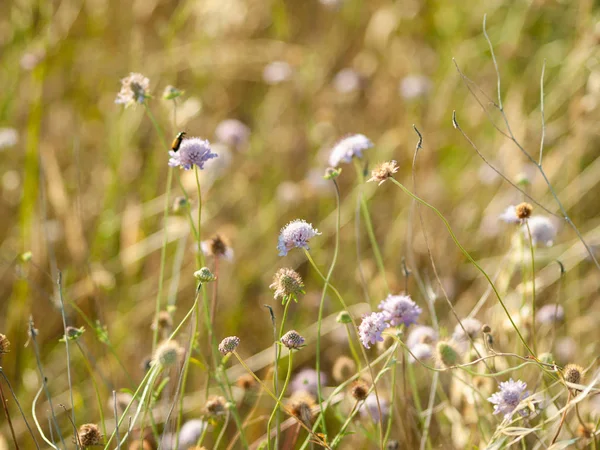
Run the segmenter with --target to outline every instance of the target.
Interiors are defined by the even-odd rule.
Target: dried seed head
[[[242,374],[236,381],[236,385],[242,389],[247,390],[251,389],[252,388],[256,385],[256,382],[253,376],[249,374]]]
[[[223,396],[218,396],[212,398],[208,400],[205,406],[206,411],[208,415],[215,416],[219,416],[225,414],[226,410],[226,400]]]
[[[162,343],[155,351],[154,356],[152,360],[152,365],[158,364],[166,368],[175,365],[183,354],[184,350],[177,342],[173,340],[169,340]]]
[[[492,332],[491,328],[488,324],[484,324],[481,329],[482,333],[487,334]]]
[[[515,207],[515,211],[517,218],[522,219],[520,220],[528,219],[531,215],[533,208],[531,204],[524,202]]]
[[[392,160],[387,162],[382,163],[371,172],[371,177],[367,182],[375,181],[380,185],[398,171],[398,167],[396,161]]]
[[[291,330],[281,337],[281,341],[284,346],[291,350],[293,349],[297,350],[304,346],[305,340],[297,331]]]
[[[581,366],[574,364],[569,364],[564,367],[563,372],[564,380],[570,383],[577,384],[581,382],[583,375],[583,369]]]
[[[125,105],[126,107],[132,104],[137,103],[141,104],[145,102],[145,99],[149,97],[149,79],[138,73],[130,73],[129,76],[121,80],[121,89],[116,98],[115,103]]]
[[[166,311],[160,311],[157,319],[152,325],[152,329],[165,330],[171,329],[173,324],[172,318],[170,314]]]
[[[100,428],[95,424],[85,424],[81,425],[78,431],[78,441],[84,448],[103,444],[103,436],[100,431]]]
[[[289,398],[289,408],[292,415],[298,418],[307,425],[311,424],[315,417],[315,413],[314,409],[317,405],[314,397],[306,391],[297,391]]]
[[[274,299],[281,299],[283,304],[289,298],[297,299],[299,294],[304,293],[304,284],[302,278],[297,272],[290,268],[281,268],[275,273],[272,284],[269,287],[274,290]]]
[[[332,371],[333,377],[336,382],[340,383],[348,379],[356,373],[357,366],[353,359],[352,359],[344,355],[337,358],[333,366]]]
[[[439,341],[436,347],[436,356],[441,365],[445,367],[449,367],[454,366],[460,362],[460,356],[457,349],[454,344],[450,341]]]
[[[229,260],[233,257],[233,252],[231,248],[222,237],[218,234],[208,240],[201,243],[201,247],[204,254],[208,256],[219,257]]]
[[[7,337],[3,334],[0,334],[0,357],[4,354],[9,353],[10,349],[10,342]]]
[[[231,337],[227,337],[222,340],[218,347],[219,351],[224,355],[226,355],[234,351],[238,346],[240,342],[240,338],[236,336],[229,336]]]
[[[350,390],[352,397],[358,401],[364,401],[368,396],[369,392],[369,388],[368,384],[364,381],[359,379],[353,383]]]
[[[195,278],[198,279],[200,283],[206,283],[214,281],[218,278],[214,275],[208,267],[204,267],[199,270],[195,272],[194,273]]]

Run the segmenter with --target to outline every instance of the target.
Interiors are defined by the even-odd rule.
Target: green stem
[[[358,370],[362,370],[362,364],[360,358],[356,349],[354,345],[353,340],[351,329],[349,325],[350,324],[345,324],[348,336],[348,343],[350,351],[357,365]]]
[[[378,268],[381,274],[387,293],[390,293],[390,291],[388,283],[383,258],[379,246],[376,239],[370,214],[364,194],[361,187],[359,194],[360,198],[361,209],[367,231],[371,244]],[[354,163],[361,185],[365,184],[365,178],[363,170],[360,166],[360,162],[356,159],[354,159]]]
[[[537,353],[536,330],[536,301],[535,278],[535,263],[534,254],[535,254],[532,235],[528,221],[526,219],[525,224],[527,229],[529,241],[530,250],[531,254],[531,267],[532,299],[532,345],[535,352]]]
[[[274,391],[275,395],[278,395],[278,370],[281,353],[281,348],[279,344],[280,340],[283,335],[283,331],[286,320],[291,298],[287,298],[285,305],[279,332],[276,343],[276,355],[274,377]],[[276,426],[275,449],[279,449],[280,421],[281,418],[280,411],[277,405],[276,405],[273,411],[275,414]],[[268,446],[270,449],[270,432],[272,419],[270,418],[267,425],[267,434],[269,437],[268,442]],[[282,393],[285,392],[285,386]]]
[[[102,400],[97,383],[94,376],[94,372],[83,349],[77,340],[75,342],[81,353],[83,358],[84,364],[89,374],[93,387],[95,391],[96,399],[98,404],[98,408],[103,435],[106,436],[107,434],[105,420],[103,411]]]
[[[288,354],[288,368],[285,381],[281,391],[278,397],[277,403],[274,408],[269,418],[267,426],[267,436],[268,448],[271,449],[271,444],[270,433],[271,425],[273,420],[278,414],[280,409],[278,405],[282,403],[283,398],[291,377],[292,369],[292,356],[293,352],[290,350]],[[279,448],[278,441],[279,441],[278,437],[279,430],[276,423],[276,430],[275,449],[278,450]]]
[[[439,210],[413,193],[398,181],[390,177],[390,180],[404,191],[404,192],[415,200],[432,210],[443,222],[455,244],[467,258],[482,274],[486,279],[491,287],[503,309],[521,341],[530,354],[535,357],[535,354],[526,342],[512,318],[495,285],[488,275],[474,259],[466,249],[459,242],[447,220]]]

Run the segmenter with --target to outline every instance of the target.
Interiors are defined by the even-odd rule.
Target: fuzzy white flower
[[[172,167],[180,167],[186,170],[190,170],[195,165],[202,170],[205,162],[218,156],[216,153],[213,153],[209,142],[200,138],[194,137],[192,138],[184,139],[181,144],[178,151],[169,151],[170,158],[168,164]]]
[[[354,134],[341,139],[334,146],[331,151],[329,159],[329,165],[332,167],[337,167],[342,163],[350,163],[353,157],[362,158],[363,154],[361,153],[365,150],[373,147],[373,143],[368,138],[362,134]]]
[[[556,227],[550,219],[544,216],[533,216],[527,220],[531,234],[532,243],[535,247],[538,243],[542,243],[548,246],[552,246],[557,232]],[[523,225],[522,229],[526,237],[528,237],[527,225]]]
[[[321,234],[318,230],[314,229],[312,225],[303,220],[296,219],[281,229],[277,247],[279,251],[279,256],[285,256],[292,248],[303,248],[309,251],[308,241],[315,236]]]

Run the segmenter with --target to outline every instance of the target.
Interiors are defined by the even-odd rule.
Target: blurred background
[[[507,206],[521,202],[524,197],[487,166],[452,123],[452,113],[486,159],[555,214],[560,212],[537,168],[491,122],[505,129],[502,117],[490,102],[496,100],[496,74],[482,26],[485,13],[501,76],[503,106],[517,140],[538,160],[541,136],[540,81],[544,64],[545,136],[543,167],[568,213],[590,245],[600,244],[599,202],[600,8],[592,1],[512,1],[258,0],[131,0],[8,0],[0,3],[0,257],[0,331],[10,338],[12,351],[1,363],[27,411],[40,383],[27,330],[30,315],[34,320],[43,363],[58,401],[68,405],[62,324],[55,280],[60,270],[69,325],[87,328],[81,342],[99,374],[104,396],[128,383],[125,371],[71,304],[104,327],[130,377],[139,382],[152,347],[152,329],[164,226],[169,227],[164,298],[179,321],[194,301],[195,246],[185,216],[173,214],[163,223],[168,153],[142,104],[124,108],[114,102],[122,78],[135,71],[150,78],[149,108],[169,143],[179,131],[209,139],[220,158],[208,162],[202,174],[203,240],[218,234],[233,248],[233,260],[221,262],[216,336],[240,335],[240,354],[248,358],[273,344],[267,303],[281,316],[282,309],[268,288],[278,267],[294,267],[305,277],[306,295],[290,308],[289,327],[303,330],[315,323],[322,284],[299,250],[279,258],[276,248],[279,229],[291,220],[302,217],[324,233],[311,241],[311,252],[323,271],[331,262],[335,229],[335,196],[332,184],[322,178],[333,143],[348,133],[363,133],[375,143],[362,162],[368,167],[395,158],[400,168],[396,178],[442,211],[465,246],[490,275],[496,276],[510,306],[518,311],[522,293],[521,254],[512,253],[515,229],[497,219]],[[355,222],[359,190],[367,197],[392,292],[404,291],[403,259],[434,299],[440,297],[417,213],[410,198],[390,183],[359,185],[353,165],[345,165],[340,178],[342,228],[340,256],[332,281],[350,305],[382,300],[386,294],[362,221]],[[591,363],[600,337],[597,325],[599,273],[572,229],[555,217],[559,233],[552,248],[538,248],[537,297],[540,305],[561,299],[568,324],[559,330],[571,359]],[[438,217],[421,208],[430,247],[442,284],[460,316],[466,316],[486,292],[487,284],[455,246]],[[96,409],[82,407],[94,397],[80,354],[73,355],[76,410],[81,421],[98,421]],[[347,352],[344,329],[325,335],[322,359],[326,373],[339,352]],[[476,315],[481,321],[502,326],[503,319],[492,297]],[[442,329],[452,330],[456,324],[444,299],[435,302]],[[193,172],[178,172],[195,209],[198,203]],[[194,369],[188,391],[200,391],[204,386],[202,370]],[[470,93],[455,64],[479,87],[473,87],[488,114]],[[295,361],[301,367],[315,363],[311,344]],[[423,147],[411,172],[417,137],[412,124],[423,134]],[[168,84],[184,91],[175,101],[162,99]],[[421,291],[409,276],[408,291],[426,309]],[[326,303],[325,316],[334,318],[340,307],[334,299]],[[174,181],[172,197],[182,193]],[[562,279],[557,259],[566,267]],[[267,369],[269,359],[256,370]],[[430,322],[426,311],[420,321]]]

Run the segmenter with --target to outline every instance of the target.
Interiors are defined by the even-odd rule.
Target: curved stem
[[[271,446],[270,432],[272,421],[277,415],[280,409],[278,405],[281,404],[291,377],[292,369],[292,356],[293,352],[290,350],[288,357],[288,368],[285,381],[281,391],[278,397],[278,400],[269,418],[267,426],[267,437],[268,447],[270,450]],[[279,428],[276,423],[276,430],[275,449],[279,450]]]

